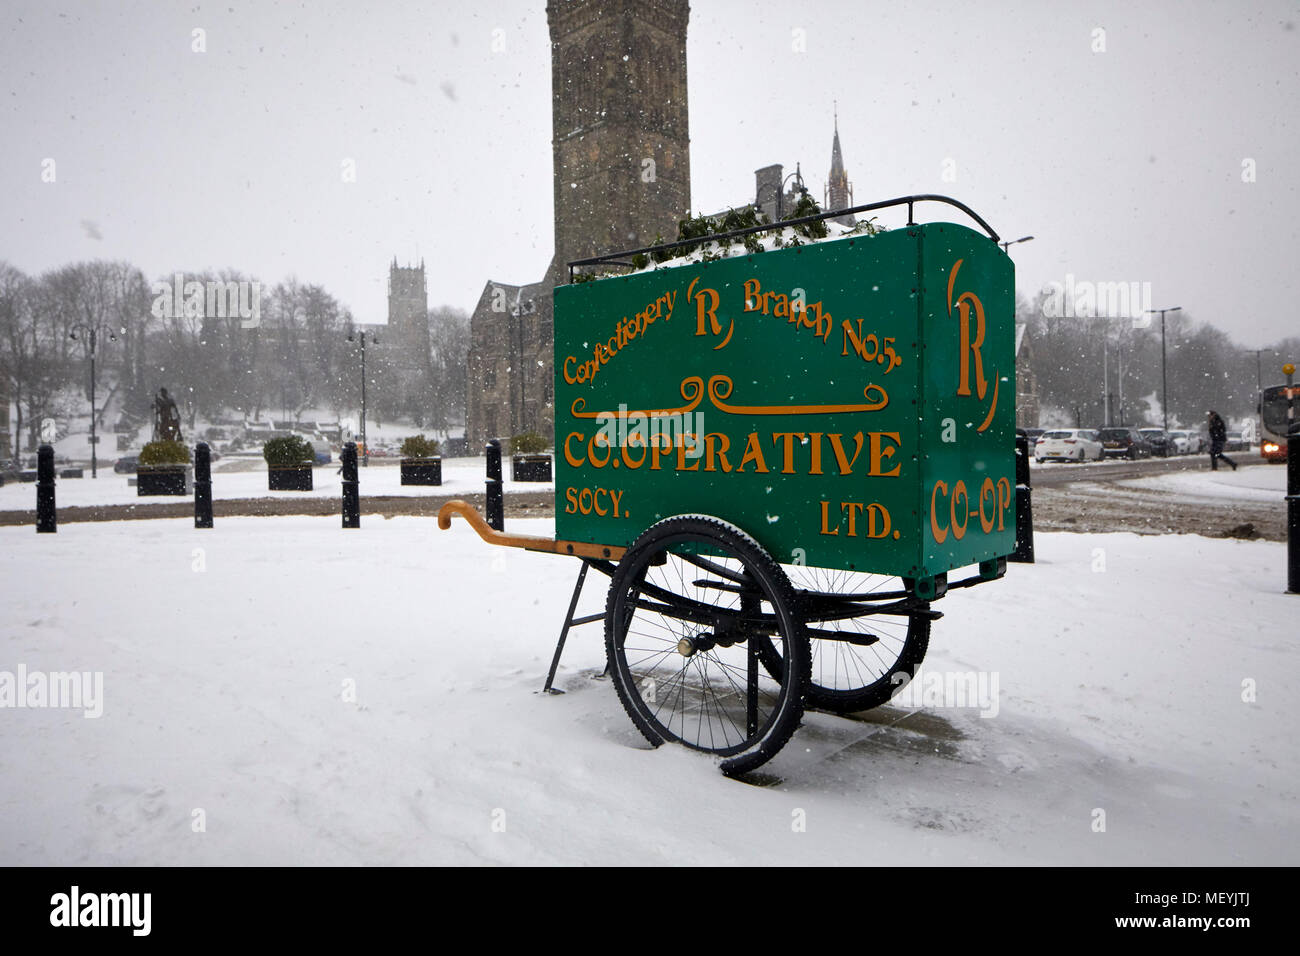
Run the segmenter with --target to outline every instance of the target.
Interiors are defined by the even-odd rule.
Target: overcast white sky
[[[127,259],[151,276],[232,266],[272,283],[290,274],[325,285],[364,322],[384,322],[388,263],[425,258],[431,303],[471,308],[487,279],[518,282],[539,280],[552,254],[549,42],[543,0],[248,3],[5,1],[0,17],[0,257],[31,273],[85,258]],[[800,162],[818,200],[829,167],[833,100],[838,100],[842,146],[858,203],[916,192],[943,192],[967,202],[1008,239],[1033,233],[1034,241],[1013,247],[1020,291],[1031,294],[1053,279],[1151,282],[1155,306],[1179,305],[1253,347],[1300,333],[1296,316],[1300,74],[1300,7],[1294,2],[920,2],[694,0],[688,51],[694,206],[708,211],[751,200],[755,167]],[[206,30],[206,53],[191,52],[193,29]],[[42,161],[55,159],[57,181],[42,183]],[[357,182],[342,182],[343,160],[355,160]],[[1257,182],[1241,181],[1246,159],[1255,161]],[[805,31],[806,53],[792,49],[795,29]],[[1093,52],[1096,28],[1105,29],[1105,52]],[[942,179],[948,159],[955,161],[956,182]],[[506,48],[493,52],[494,29]]]

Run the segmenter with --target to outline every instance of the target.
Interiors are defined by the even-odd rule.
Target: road
[[[1094,533],[1124,531],[1146,534],[1193,533],[1215,537],[1256,538],[1286,541],[1286,510],[1280,496],[1277,502],[1190,497],[1180,493],[1125,484],[1133,480],[1169,472],[1209,469],[1207,454],[1166,459],[1031,466],[1032,504],[1035,530]],[[1242,467],[1280,467],[1263,462],[1256,452],[1236,452],[1229,455]]]

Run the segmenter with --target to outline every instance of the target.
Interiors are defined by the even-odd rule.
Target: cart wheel
[[[713,517],[680,516],[662,520],[641,534],[617,565],[608,594],[605,621],[607,655],[616,691],[632,721],[653,746],[672,741],[721,757],[724,774],[741,774],[760,766],[780,750],[800,723],[809,670],[809,646],[794,608],[795,598],[786,574],[761,546],[737,527]],[[782,662],[775,668],[760,666],[760,656]]]
[[[810,687],[806,699],[809,706],[838,713],[854,713],[886,704],[914,675],[928,649],[931,621],[926,603],[913,610],[882,614],[846,615],[844,602],[856,598],[859,603],[882,605],[909,598],[899,578],[851,571],[786,565],[784,569],[794,588],[811,649]],[[818,638],[817,634],[834,634],[848,639]]]

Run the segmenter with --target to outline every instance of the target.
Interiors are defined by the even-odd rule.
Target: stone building
[[[553,305],[552,288],[568,281],[567,261],[651,244],[658,237],[675,238],[677,223],[691,209],[686,60],[687,0],[553,0],[546,6],[552,49],[554,256],[542,280],[524,285],[488,280],[471,319],[466,432],[471,452],[489,439],[533,430],[549,438],[553,430]]]

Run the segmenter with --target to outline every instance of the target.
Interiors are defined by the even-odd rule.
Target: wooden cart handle
[[[493,529],[472,505],[463,500],[457,499],[444,503],[437,516],[438,527],[442,530],[449,530],[453,515],[459,515],[467,521],[483,541],[493,545],[520,548],[532,551],[614,560],[620,559],[626,551],[624,547],[607,546],[593,543],[556,540],[539,536],[509,534]]]

